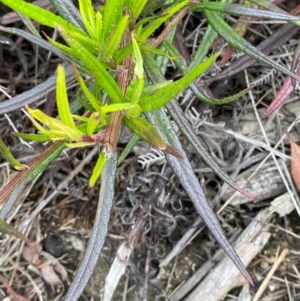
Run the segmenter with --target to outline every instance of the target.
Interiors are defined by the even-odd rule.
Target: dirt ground
[[[252,87],[251,92],[232,104],[213,106],[201,102],[187,90],[177,99],[198,134],[205,142],[211,154],[222,167],[239,185],[257,196],[256,200],[247,199],[224,184],[198,156],[185,139],[181,137],[195,172],[219,218],[227,237],[236,247],[254,280],[256,286],[250,287],[246,284],[200,219],[192,203],[176,178],[162,154],[144,142],[139,142],[126,160],[118,167],[115,197],[107,239],[96,269],[80,300],[99,300],[104,287],[106,277],[114,261],[119,261],[127,266],[112,300],[175,301],[212,300],[244,300],[281,301],[300,300],[300,249],[299,196],[290,174],[290,145],[287,138],[280,139],[289,131],[294,141],[300,142],[299,113],[299,88],[294,92],[277,114],[265,121],[259,118],[276,95],[283,83],[285,76],[257,63],[238,74],[209,84],[214,95],[219,98],[234,94],[248,86]],[[7,221],[33,241],[40,243],[44,251],[57,258],[68,275],[68,279],[57,284],[52,278],[46,281],[39,269],[24,260],[24,242],[12,236],[0,234],[0,274],[16,292],[32,300],[59,300],[69,285],[83,255],[92,228],[97,206],[99,183],[92,189],[88,187],[88,180],[97,157],[97,148],[89,148],[68,150],[31,184],[27,186],[19,199],[19,203],[8,216]],[[59,59],[26,41],[0,32],[0,111],[2,102],[34,87],[54,74]],[[21,109],[0,117],[0,135],[17,159],[25,164],[47,148],[46,144],[24,143],[12,135],[12,131],[29,132],[33,125]],[[192,55],[207,26],[201,15],[189,15],[181,26],[182,35],[186,42],[188,55]],[[279,63],[290,68],[294,52],[300,38],[299,31],[287,43],[271,52],[271,57]],[[119,250],[126,241],[137,222],[142,220],[144,224],[143,232],[128,261],[122,260]],[[257,44],[277,29],[271,24],[252,24],[246,38]],[[5,161],[0,160],[0,187],[4,187],[16,172],[11,169]],[[224,65],[216,63],[202,79],[208,79],[225,69],[242,55],[235,51],[230,61]],[[52,95],[48,95],[46,99],[42,99],[37,105],[48,112],[56,112]],[[167,77],[174,80],[180,73],[171,61],[167,69]],[[83,166],[66,184],[62,190],[57,188],[82,161]],[[129,133],[125,129],[121,135],[118,152],[124,149]],[[10,300],[8,290],[0,282],[0,300]],[[154,201],[149,202],[149,195],[157,187],[161,192]],[[298,1],[286,1],[285,9],[289,11]],[[276,144],[277,153],[272,157],[270,151]],[[7,12],[4,7],[0,6],[1,17]],[[69,91],[71,98],[76,90],[74,85]],[[91,150],[95,154],[92,159],[86,159]],[[221,40],[220,49],[227,46]]]

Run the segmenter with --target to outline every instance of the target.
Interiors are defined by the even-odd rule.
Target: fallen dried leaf
[[[295,90],[297,82],[295,80],[288,76],[286,78],[284,83],[277,95],[268,108],[262,116],[262,118],[265,118],[269,116],[283,104],[293,92]],[[295,51],[295,54],[293,59],[292,70],[298,77],[300,74],[300,46],[299,44]]]
[[[0,275],[0,281],[3,283],[12,299],[10,300],[15,301],[31,301],[31,300],[25,297],[20,295],[13,290],[5,279],[5,278]]]
[[[291,165],[291,171],[292,177],[297,187],[298,191],[300,191],[300,146],[297,145],[292,139],[290,135],[288,135],[289,140],[291,147],[291,158],[292,156]]]
[[[36,245],[35,248],[25,246],[23,250],[23,256],[25,260],[40,269],[43,279],[49,284],[53,286],[61,284],[61,280],[67,280],[67,272],[57,259],[48,253],[41,250],[40,246]]]

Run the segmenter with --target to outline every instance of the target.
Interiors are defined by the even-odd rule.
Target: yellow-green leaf
[[[176,81],[171,83],[158,91],[154,94],[150,96],[141,99],[139,103],[141,106],[143,112],[147,112],[158,109],[164,105],[169,101],[176,96],[182,91],[198,77],[208,69],[215,60],[220,53],[221,52],[217,52],[217,53],[213,55],[205,61],[191,70],[182,78]]]
[[[65,75],[64,67],[62,65],[58,65],[57,70],[56,94],[56,98],[59,116],[64,124],[68,125],[71,128],[76,129],[76,128],[71,112],[68,99],[66,86]]]
[[[124,117],[123,121],[128,128],[141,138],[147,141],[157,148],[166,152],[178,158],[178,159],[182,159],[183,157],[181,154],[165,142],[159,133],[154,126],[145,119],[140,117],[138,118],[132,118],[128,119]]]
[[[97,161],[96,165],[95,165],[91,176],[89,182],[89,186],[92,187],[94,186],[97,180],[101,174],[103,168],[108,159],[104,154],[102,150]]]
[[[89,136],[93,134],[99,123],[100,119],[100,114],[97,112],[93,112],[88,120],[87,127],[87,135],[89,135]]]
[[[34,141],[39,142],[44,142],[51,141],[50,137],[47,135],[41,134],[37,134],[21,133],[14,133],[14,135],[23,139],[26,140]]]
[[[83,79],[80,75],[76,67],[74,65],[74,73],[77,80],[81,89],[90,103],[94,109],[95,111],[99,112],[102,105],[95,97],[90,91],[86,85]]]
[[[189,0],[185,0],[181,2],[176,4],[164,11],[162,15],[151,22],[143,29],[141,31],[137,38],[139,42],[140,41],[144,41],[159,27],[166,21],[174,15],[178,11],[189,3]]]
[[[94,39],[94,41],[97,37],[96,38],[95,27],[95,14],[94,9],[90,0],[79,0],[79,11],[86,29],[90,37]]]
[[[138,103],[140,99],[144,86],[144,76],[143,59],[138,45],[133,35],[132,34],[132,39],[133,51],[135,63],[133,78],[131,81],[127,91],[128,91],[126,96],[129,101],[133,103]]]
[[[109,39],[105,47],[103,54],[103,58],[106,60],[110,59],[113,55],[115,51],[120,43],[121,40],[128,25],[129,20],[129,16],[127,15],[126,15],[121,18],[121,19],[111,34]]]
[[[106,1],[106,4],[104,8],[103,17],[102,42],[105,42],[108,37],[109,37],[110,33],[113,28],[119,21],[121,19],[123,7],[123,0],[108,0],[110,1]]]
[[[26,168],[26,165],[22,164],[17,160],[14,158],[9,149],[5,144],[3,141],[1,137],[0,138],[0,152],[3,156],[14,168],[18,170],[22,170],[22,169]]]

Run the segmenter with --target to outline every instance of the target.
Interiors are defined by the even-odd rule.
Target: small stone
[[[268,262],[264,261],[262,263],[261,261],[260,267],[265,270],[269,268],[269,266],[270,266]]]

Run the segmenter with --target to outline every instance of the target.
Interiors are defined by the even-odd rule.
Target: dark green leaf
[[[78,10],[75,6],[71,0],[50,0],[53,6],[54,6],[61,17],[69,22],[78,28],[80,28],[83,32],[85,28],[82,21],[82,18]]]
[[[299,21],[300,19],[299,17],[292,16],[287,13],[272,12],[272,11],[257,9],[251,8],[243,5],[235,4],[218,3],[212,2],[203,2],[191,7],[191,11],[196,11],[200,9],[204,9],[238,16],[253,17],[283,21]]]
[[[156,125],[162,137],[174,148],[178,149],[183,154],[184,158],[183,160],[179,160],[171,156],[167,155],[167,159],[179,179],[181,184],[192,201],[197,211],[208,227],[211,230],[218,242],[248,282],[253,285],[253,281],[252,279],[238,255],[230,244],[225,236],[215,213],[206,199],[205,195],[197,177],[195,175],[188,159],[182,147],[177,135],[174,131],[165,113],[161,110],[151,113],[147,113],[147,118]]]
[[[270,67],[275,69],[293,78],[298,81],[300,81],[300,78],[293,73],[287,69],[283,67],[269,57],[265,55],[234,31],[234,29],[225,22],[218,13],[213,12],[206,10],[204,10],[206,16],[210,24],[219,35],[227,42],[232,46],[237,49],[255,59],[260,62],[265,64]]]

